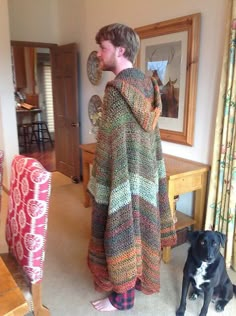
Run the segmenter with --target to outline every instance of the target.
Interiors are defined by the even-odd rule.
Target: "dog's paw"
[[[226,304],[225,301],[221,301],[221,300],[217,302],[215,308],[217,312],[220,312],[224,311],[224,308]]]
[[[189,299],[193,301],[197,299],[199,295],[196,293],[194,292],[189,295]]]

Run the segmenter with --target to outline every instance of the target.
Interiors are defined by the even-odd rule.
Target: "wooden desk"
[[[19,124],[28,123],[32,123],[42,111],[40,108],[35,108],[28,110],[21,107],[17,107],[19,108],[16,108],[17,119],[17,123]]]
[[[29,311],[28,305],[22,293],[16,284],[10,273],[4,263],[0,256],[0,315],[3,316],[21,316],[27,314]]]
[[[88,193],[87,192],[87,186],[89,181],[90,175],[90,165],[92,165],[95,157],[96,143],[92,143],[90,144],[84,144],[80,145],[80,147],[82,151],[82,169],[83,179],[84,199],[84,207],[89,207],[90,205],[90,198]]]
[[[178,230],[193,225],[195,230],[203,229],[204,221],[205,204],[207,187],[207,182],[208,172],[210,168],[209,166],[204,164],[169,155],[164,154],[168,185],[168,194],[173,218],[177,216],[176,230]],[[95,155],[96,143],[93,143],[80,145],[82,151],[83,169],[83,178],[84,198],[85,196],[84,205],[85,207],[89,207],[90,203],[89,196],[87,192],[87,188],[90,172],[89,167],[93,162]],[[193,216],[191,217],[179,212],[175,213],[175,201],[174,197],[189,192],[195,192]],[[164,262],[167,263],[170,261],[170,257],[171,247],[164,247],[162,257]]]

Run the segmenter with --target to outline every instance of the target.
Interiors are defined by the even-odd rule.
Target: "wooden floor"
[[[41,148],[40,151],[37,146],[32,145],[29,152],[28,150],[27,152],[21,151],[20,154],[21,154],[28,157],[32,157],[36,159],[43,165],[46,170],[51,172],[56,171],[56,164],[55,153],[55,149],[51,147],[52,146],[48,143],[49,144],[45,144],[45,149]]]

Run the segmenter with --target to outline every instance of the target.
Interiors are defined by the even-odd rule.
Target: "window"
[[[44,65],[43,68],[44,88],[45,97],[46,113],[46,119],[48,124],[48,128],[50,132],[54,133],[54,121],[53,102],[52,86],[51,71],[51,66],[49,65]]]

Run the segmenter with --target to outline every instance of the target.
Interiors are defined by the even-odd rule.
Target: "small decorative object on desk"
[[[92,51],[89,56],[87,62],[87,74],[90,81],[93,85],[98,85],[101,79],[102,75],[102,71],[99,66],[99,60],[97,56],[97,51]]]
[[[91,132],[96,135],[100,123],[102,112],[102,102],[101,98],[97,95],[93,95],[90,99],[89,101],[88,108],[88,112],[89,118],[93,126]]]
[[[21,107],[27,110],[31,110],[32,109],[36,107],[32,105],[27,103],[21,103]]]

